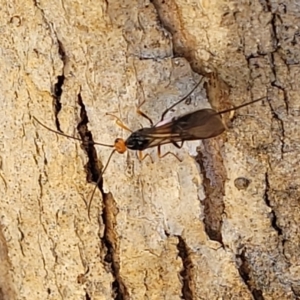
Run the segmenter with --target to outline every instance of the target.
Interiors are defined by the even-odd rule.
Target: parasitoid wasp
[[[112,156],[116,152],[123,154],[127,149],[136,150],[140,153],[139,159],[142,160],[150,154],[146,154],[143,158],[140,152],[146,149],[158,146],[158,156],[161,158],[169,154],[171,154],[179,159],[175,154],[168,152],[162,155],[160,149],[161,145],[167,144],[171,143],[178,148],[182,147],[185,141],[199,140],[212,138],[217,136],[224,132],[226,128],[222,120],[221,115],[241,108],[262,100],[267,97],[262,97],[235,107],[221,111],[217,111],[209,108],[202,109],[169,119],[164,119],[166,114],[177,105],[187,99],[201,83],[204,77],[201,79],[188,94],[168,108],[162,113],[161,120],[154,125],[153,121],[139,109],[144,103],[143,101],[137,108],[138,113],[149,120],[150,126],[133,131],[124,125],[119,118],[113,115],[111,115],[117,119],[116,123],[123,128],[131,132],[130,136],[125,140],[121,138],[117,138],[113,145],[90,141],[88,143],[107,147],[114,148],[109,156],[107,161],[92,193],[88,208],[88,215],[89,215],[92,199],[97,187],[101,180],[103,174],[107,168]],[[83,142],[82,139],[60,132],[50,128],[42,123],[37,118],[33,117],[39,124],[50,131],[65,137],[74,139]]]

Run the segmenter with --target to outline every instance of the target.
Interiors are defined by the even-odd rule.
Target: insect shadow
[[[108,113],[106,114],[117,118],[116,123],[124,129],[131,132],[130,136],[125,140],[121,138],[117,138],[113,144],[107,144],[90,141],[86,142],[89,144],[113,148],[105,165],[97,181],[88,205],[88,216],[90,216],[90,210],[93,197],[98,185],[101,181],[103,174],[107,168],[110,161],[114,153],[117,152],[121,154],[125,153],[127,149],[139,151],[139,159],[142,160],[149,156],[152,161],[150,154],[143,155],[142,151],[149,148],[158,147],[158,157],[162,158],[169,154],[181,161],[178,156],[171,152],[167,152],[161,155],[161,146],[167,144],[172,144],[178,148],[182,148],[185,141],[189,141],[207,139],[215,137],[226,131],[226,127],[222,120],[221,115],[241,108],[262,100],[267,97],[262,97],[235,107],[221,111],[217,111],[209,108],[202,109],[179,116],[172,117],[171,119],[163,119],[169,111],[189,97],[201,83],[204,77],[201,79],[189,93],[164,111],[159,122],[155,124],[147,115],[140,110],[145,101],[140,104],[137,108],[137,113],[146,118],[150,123],[150,127],[145,127],[135,131],[130,130],[118,117]],[[45,125],[36,118],[32,118],[42,126],[50,131],[65,137],[77,140],[87,143],[81,139],[55,130]]]

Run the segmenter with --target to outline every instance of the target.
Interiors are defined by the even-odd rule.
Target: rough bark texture
[[[40,1],[1,2],[1,77],[1,125],[0,184],[1,188],[0,251],[0,299],[289,299],[300,299],[300,236],[299,232],[300,166],[299,36],[300,6],[297,1],[189,1],[185,0],[121,1]],[[175,108],[175,114],[211,106],[219,110],[264,96],[268,99],[237,111],[228,124],[228,131],[215,139],[189,143],[179,150],[170,145],[164,146],[163,152],[172,151],[182,158],[181,163],[171,154],[160,160],[155,157],[156,149],[145,151],[154,157],[153,163],[147,158],[140,163],[134,151],[114,155],[94,196],[89,220],[86,206],[101,169],[112,149],[63,138],[47,130],[34,121],[33,116],[53,128],[84,139],[110,144],[118,137],[126,138],[129,133],[116,126],[114,118],[105,114],[109,111],[120,117],[127,126],[135,130],[148,125],[147,120],[135,113],[136,106],[144,100],[143,111],[155,121],[159,120],[162,111],[190,91],[201,75],[207,77],[204,87],[197,89],[189,101]]]

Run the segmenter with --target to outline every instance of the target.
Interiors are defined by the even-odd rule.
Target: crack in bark
[[[270,66],[275,78],[274,82],[270,82],[272,86],[277,88],[283,92],[287,115],[289,110],[288,101],[288,94],[286,90],[277,80],[278,76],[277,75],[276,62],[275,64],[274,53],[275,53],[279,54],[281,58],[280,51],[278,51],[279,47],[279,40],[277,36],[277,32],[276,17],[280,19],[280,15],[272,13],[271,9],[271,5],[268,0],[267,2],[267,6],[268,10],[272,15],[271,23],[272,31],[272,40],[274,40],[274,48],[273,52],[270,53]],[[282,19],[281,22],[282,24]]]
[[[85,297],[86,300],[91,300],[91,298],[88,293],[89,292],[86,292]]]
[[[57,42],[58,46],[58,53],[60,57],[63,62],[62,75],[58,76],[57,78],[57,82],[54,86],[53,95],[53,102],[56,126],[59,131],[61,131],[60,126],[59,120],[58,119],[58,115],[62,107],[60,100],[63,92],[62,86],[63,88],[65,78],[64,74],[64,70],[66,65],[66,59],[67,59],[65,50],[63,45],[56,35]]]
[[[23,244],[25,237],[24,233],[21,227],[22,227],[21,215],[18,215],[17,217],[17,221],[18,227],[17,227],[20,234],[20,238],[18,240],[20,247],[21,252],[23,256],[24,257],[25,257],[24,248],[23,249]]]
[[[270,22],[272,30],[271,35],[272,41],[274,41],[274,50],[275,52],[278,47],[279,41],[279,39],[277,36],[277,32],[276,27],[277,29],[276,22],[276,17],[281,17],[277,14],[272,12],[272,3],[269,1],[271,0],[266,0],[265,5],[263,4],[265,3],[260,2],[263,7],[265,12],[269,12],[272,16],[272,17]]]
[[[197,163],[199,164],[200,168],[203,178],[203,188],[204,188],[206,197],[202,202],[204,206],[204,217],[203,221],[205,226],[205,230],[209,238],[213,240],[217,241],[223,245],[222,238],[222,216],[224,212],[225,208],[223,199],[224,191],[224,182],[222,177],[216,173],[217,168],[213,165],[218,161],[217,155],[213,155],[209,150],[210,146],[210,141],[203,141],[204,148],[205,148],[203,152],[198,151],[198,155],[196,158]]]
[[[54,86],[53,101],[54,112],[55,120],[56,127],[58,131],[61,131],[60,126],[59,120],[58,119],[58,115],[62,107],[60,100],[61,99],[62,91],[62,87],[64,83],[64,79],[65,79],[64,75],[62,75],[57,77],[57,82]]]
[[[277,74],[275,64],[274,53],[271,53],[270,58],[270,66],[275,78],[274,82],[271,82],[271,85],[276,88],[282,91],[283,92],[285,105],[287,115],[289,110],[288,101],[287,91],[277,82]],[[284,122],[274,110],[271,105],[269,103],[274,120],[275,119],[278,121],[281,133],[280,140],[280,149],[281,159],[283,159],[285,144],[284,137],[285,139],[285,133]],[[274,22],[273,18],[271,22]],[[275,27],[275,25],[272,26]]]
[[[266,187],[264,195],[264,200],[266,204],[270,209],[271,207],[271,224],[274,229],[275,229],[279,236],[281,236],[283,233],[282,229],[278,226],[277,221],[277,217],[273,208],[271,204],[271,202],[269,198],[270,186],[269,180],[268,177],[268,173],[265,173],[265,177]]]
[[[284,122],[275,111],[270,103],[269,105],[274,119],[278,121],[279,126],[280,130],[280,155],[281,159],[283,159],[285,144],[284,137],[285,139],[285,133]],[[285,106],[287,114],[289,110],[288,101],[287,91],[281,86],[277,83],[277,77],[275,65],[274,55],[272,53],[271,58],[272,58],[271,63],[271,68],[273,72],[275,79],[276,80],[270,84],[274,87],[275,87],[280,90],[283,91]]]
[[[48,280],[49,279],[48,276],[49,278],[49,273],[46,267],[47,266],[45,256],[43,252],[41,243],[40,242],[40,237],[38,234],[38,247],[40,251],[41,255],[41,257],[43,264],[43,268],[46,274],[45,278]]]
[[[271,106],[271,111],[274,119],[278,122],[280,130],[280,158],[283,159],[284,151],[285,153],[284,147],[285,149],[285,144],[284,140],[285,134],[284,122],[283,121],[279,116],[274,110]]]
[[[79,93],[77,97],[77,101],[80,107],[80,120],[77,126],[77,130],[82,141],[82,147],[86,154],[88,158],[88,162],[85,166],[85,170],[87,174],[87,182],[95,182],[99,181],[98,187],[103,194],[103,180],[98,179],[102,176],[101,173],[102,163],[100,168],[98,164],[99,161],[97,157],[97,153],[94,144],[92,133],[88,130],[87,123],[89,122],[86,111],[81,94]]]
[[[206,195],[206,199],[203,201],[205,218],[204,217],[205,230],[210,239],[215,240],[222,243],[222,236],[221,232],[222,220],[222,215],[225,209],[223,200],[224,190],[224,175],[226,172],[222,163],[222,157],[220,160],[220,154],[212,153],[208,150],[204,154],[200,153],[196,159],[200,166],[203,177],[204,178],[203,183]],[[205,72],[198,63],[198,61],[195,57],[195,48],[193,39],[182,27],[183,22],[182,22],[180,13],[178,11],[176,4],[170,1],[166,2],[165,1],[153,0],[152,2],[157,12],[159,22],[165,29],[171,33],[174,47],[175,56],[184,56],[191,65],[192,69],[198,73],[205,74]],[[210,141],[203,141],[207,148],[210,148]],[[208,46],[206,50],[211,53]],[[214,162],[214,161],[217,161],[217,167]],[[220,166],[220,171],[216,169]],[[212,184],[213,180],[217,184]]]
[[[288,98],[288,94],[287,90],[276,82],[271,83],[272,86],[282,91],[283,95],[283,99],[285,103],[286,113],[289,114],[289,109]],[[275,76],[276,78],[276,74],[275,72]],[[275,67],[274,68],[275,70]]]
[[[130,299],[128,290],[120,275],[120,266],[119,249],[119,245],[118,238],[116,230],[116,216],[118,212],[117,206],[111,193],[107,194],[103,193],[103,200],[104,204],[102,216],[103,222],[105,224],[104,235],[102,239],[101,237],[102,244],[107,250],[104,260],[106,262],[111,266],[111,271],[115,279],[112,285],[115,292],[114,299],[117,300],[126,300]]]
[[[175,1],[170,1],[152,0],[153,5],[157,12],[158,17],[157,20],[166,31],[171,33],[172,42],[173,46],[174,57],[184,57],[190,63],[193,70],[200,74],[204,74],[207,73],[205,68],[199,63],[195,49],[197,49],[193,36],[190,35],[188,31],[184,29],[182,24],[185,23],[181,20],[182,16]],[[205,50],[211,53],[208,46]]]
[[[53,240],[49,237],[52,242],[53,246],[51,249],[52,254],[54,258],[54,283],[59,294],[62,300],[64,297],[63,293],[61,289],[62,288],[59,282],[60,282],[60,280],[57,276],[56,269],[56,265],[59,265],[58,258],[59,257],[56,251],[57,244],[53,242]]]
[[[42,219],[42,213],[44,212],[43,207],[42,199],[43,197],[43,188],[42,179],[42,175],[39,175],[38,183],[40,188],[40,193],[38,198],[37,198],[39,210],[39,221],[45,234],[48,236],[48,232],[46,227]],[[44,166],[48,165],[47,164],[46,158],[44,158]],[[44,173],[47,178],[47,174],[45,170],[44,169]]]
[[[98,187],[101,193],[103,201],[103,211],[101,216],[105,227],[103,237],[100,238],[103,246],[107,251],[104,261],[108,263],[111,269],[110,271],[113,275],[115,279],[112,285],[115,293],[115,300],[124,300],[129,299],[129,294],[125,285],[120,275],[120,271],[118,238],[116,230],[116,216],[118,212],[117,206],[111,194],[110,193],[106,194],[103,190],[103,180],[101,170],[103,166],[99,167],[97,155],[95,147],[93,143],[93,138],[92,134],[87,127],[88,119],[83,100],[80,93],[78,95],[78,103],[80,107],[80,116],[81,120],[78,124],[77,129],[80,136],[83,142],[82,146],[87,155],[88,159],[87,165],[85,167],[87,174],[87,181],[96,183],[99,179]]]
[[[273,52],[270,53],[271,61],[271,68],[273,72],[275,78],[277,79],[277,73],[275,65],[274,54],[275,53],[279,54],[281,56],[279,51],[280,47],[280,40],[277,35],[277,26],[276,22],[278,19],[281,24],[283,24],[284,23],[282,19],[280,14],[276,12],[274,14],[272,11],[272,3],[268,0],[266,0],[265,6],[263,3],[262,6],[263,6],[265,11],[270,12],[272,16],[272,18],[270,22],[272,30],[272,39],[274,42],[274,48]],[[283,87],[275,80],[275,81],[271,83],[272,85],[273,86],[281,90],[282,90],[286,107],[287,114],[289,109],[287,100],[288,98],[288,94],[285,88]],[[281,12],[282,11],[285,15],[286,13],[286,5],[282,3],[280,4],[283,5]],[[288,65],[286,62],[285,63]]]
[[[254,282],[251,278],[251,270],[250,265],[247,259],[246,254],[246,249],[244,248],[241,253],[240,255],[237,255],[237,259],[238,257],[241,261],[242,262],[238,269],[240,275],[245,284],[255,300],[264,300],[264,298],[261,290],[258,290],[258,289],[254,287]]]
[[[54,86],[53,93],[53,103],[55,119],[55,123],[58,131],[61,131],[59,122],[58,118],[58,114],[61,109],[61,105],[60,100],[62,93],[62,87],[64,83],[65,78],[64,74],[64,70],[66,66],[67,60],[66,52],[62,43],[59,39],[56,32],[55,31],[52,27],[52,23],[48,21],[48,20],[43,9],[40,5],[40,4],[37,0],[33,0],[33,2],[35,6],[41,13],[42,17],[44,21],[47,25],[49,29],[50,33],[52,30],[53,35],[50,34],[54,41],[56,39],[56,40],[58,47],[58,53],[63,63],[62,74],[63,75],[57,76],[57,82]],[[55,39],[54,39],[53,34],[55,37]]]
[[[182,271],[180,273],[183,282],[182,287],[182,298],[186,300],[191,300],[195,299],[194,296],[194,285],[192,271],[194,266],[191,259],[190,254],[190,250],[185,241],[181,236],[177,236],[178,240],[177,248],[178,250],[178,254],[182,261],[183,267]]]
[[[300,299],[300,292],[299,285],[292,285],[291,287],[291,291],[292,291],[295,297],[295,299]]]

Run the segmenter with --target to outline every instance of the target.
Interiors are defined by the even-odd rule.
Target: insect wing
[[[147,141],[147,145],[144,149],[161,145],[169,143],[176,143],[191,140],[195,140],[206,139],[214,137],[220,134],[225,131],[225,127],[223,123],[220,115],[215,110],[211,109],[203,109],[178,117],[176,117],[166,123],[165,121],[157,123],[156,127],[149,128],[145,128],[139,132]]]
[[[173,134],[177,133],[181,140],[172,140],[176,142],[182,140],[191,140],[206,139],[214,137],[224,132],[226,128],[223,123],[220,115],[215,110],[211,109],[203,109],[185,115],[177,118],[173,120],[172,125],[172,132]]]

